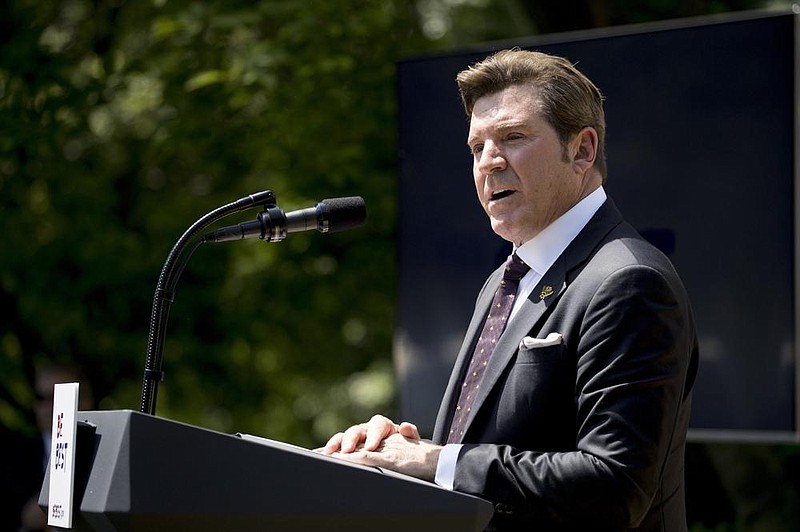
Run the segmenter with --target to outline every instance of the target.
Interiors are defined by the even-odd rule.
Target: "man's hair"
[[[599,89],[569,61],[561,57],[515,48],[498,52],[460,72],[456,79],[466,114],[471,116],[475,102],[481,97],[495,93],[515,85],[530,84],[537,89],[543,117],[557,131],[565,156],[567,143],[584,127],[591,126],[598,132],[598,146],[595,165],[605,181],[607,171],[605,153],[605,118],[603,108],[603,97]]]

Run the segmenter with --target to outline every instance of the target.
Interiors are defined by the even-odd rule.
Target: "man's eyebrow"
[[[523,120],[513,118],[497,124],[496,129],[500,130],[504,130],[522,128],[527,128],[528,126],[527,122]]]
[[[518,129],[530,129],[526,121],[515,119],[509,119],[508,121],[502,122],[493,126],[494,131],[504,132],[509,130]],[[471,146],[475,142],[479,140],[479,137],[473,136],[469,136],[467,139],[467,146]]]

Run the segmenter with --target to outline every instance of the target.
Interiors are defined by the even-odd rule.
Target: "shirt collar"
[[[600,186],[553,222],[533,238],[515,249],[520,258],[541,276],[545,273],[571,242],[585,226],[605,201],[607,196],[602,186]]]

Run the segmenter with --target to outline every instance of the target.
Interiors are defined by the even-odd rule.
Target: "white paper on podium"
[[[54,391],[53,423],[52,427],[51,450],[49,465],[49,482],[48,525],[65,528],[72,528],[73,505],[75,448],[77,425],[77,412],[79,393],[79,383],[55,384]]]

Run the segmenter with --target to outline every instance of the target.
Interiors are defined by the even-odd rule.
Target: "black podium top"
[[[103,531],[120,530],[193,530],[348,531],[480,531],[487,525],[493,510],[489,502],[410,477],[372,467],[353,464],[291,445],[269,440],[253,441],[129,410],[78,412],[79,429],[76,450],[74,529]],[[45,478],[39,503],[48,510],[49,475]]]

